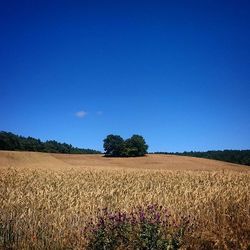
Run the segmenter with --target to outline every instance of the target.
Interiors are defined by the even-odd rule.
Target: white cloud
[[[80,118],[84,118],[87,114],[88,113],[82,110],[80,111],[79,111],[75,113],[76,117]]]

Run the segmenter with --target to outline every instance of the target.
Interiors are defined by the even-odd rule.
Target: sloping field
[[[62,154],[57,154],[33,152],[0,151],[0,168],[6,168],[10,167],[19,168],[38,168],[47,169],[70,168],[74,167],[75,168],[125,168],[144,169],[167,170],[228,170],[245,171],[250,170],[250,168],[246,166],[240,165],[219,161],[191,157],[168,155],[147,155],[146,157],[130,158],[108,158],[101,155],[84,155]]]
[[[139,158],[106,158],[100,155],[73,155],[27,152],[0,151],[0,249],[85,249],[86,243],[84,236],[83,229],[88,223],[89,218],[96,215],[98,210],[106,207],[113,211],[121,210],[129,213],[134,207],[140,206],[144,207],[156,203],[166,208],[175,219],[190,215],[190,222],[193,226],[191,231],[185,234],[182,249],[206,250],[211,249],[230,249],[245,250],[250,249],[250,167],[217,161],[187,157],[167,155],[149,155]],[[118,248],[124,250],[130,248]]]
[[[68,166],[67,164],[48,153],[26,152],[4,151],[0,151],[0,168],[34,168],[53,169],[57,169],[58,167],[62,168]]]

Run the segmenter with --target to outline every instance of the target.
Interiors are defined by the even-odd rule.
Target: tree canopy
[[[144,156],[147,152],[148,146],[145,141],[145,140],[142,136],[138,135],[134,135],[126,140],[124,140],[121,136],[117,135],[114,135],[110,134],[104,139],[104,143],[103,146],[105,151],[105,155],[107,156],[118,157],[129,157]]]
[[[169,152],[154,152],[157,154],[169,154],[185,156],[189,156],[194,157],[211,159],[224,161],[238,164],[249,165],[250,167],[250,150],[214,150],[210,151],[202,152],[197,152],[193,151],[187,152],[186,151],[182,153],[176,152],[177,153]]]
[[[80,154],[91,154],[102,153],[99,151],[94,150],[90,149],[83,149],[75,147],[74,148],[71,144],[61,143],[60,143],[54,140],[48,140],[44,142],[43,142],[39,139],[28,137],[19,136],[9,132],[1,131],[0,134],[0,150],[4,150],[25,151],[48,152],[53,153],[59,153]]]

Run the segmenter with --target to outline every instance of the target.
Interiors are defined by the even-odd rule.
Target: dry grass
[[[0,151],[0,168],[6,168],[13,167],[18,169],[22,168],[37,169],[68,169],[74,167],[74,169],[91,168],[91,169],[96,168],[98,169],[103,168],[121,169],[120,168],[126,169],[130,168],[135,169],[176,170],[199,170],[197,171],[205,170],[207,171],[222,170],[249,171],[249,167],[225,162],[205,159],[181,156],[169,155],[147,155],[146,157],[128,158],[107,158],[100,155],[87,155],[53,154],[48,153],[26,152]]]
[[[98,164],[107,159],[90,156],[84,165],[77,157],[57,156],[42,154],[43,160],[33,153],[40,162],[36,165],[30,153],[22,153],[26,156],[22,158],[21,153],[13,153],[9,152],[9,156],[4,159],[5,151],[0,158],[0,203],[1,210],[0,219],[0,242],[4,248],[23,249],[82,249],[83,243],[82,230],[87,219],[96,213],[98,208],[107,207],[111,209],[121,209],[129,211],[134,206],[145,204],[157,203],[169,208],[175,216],[185,215],[189,214],[196,218],[194,232],[189,237],[185,248],[194,249],[246,249],[250,244],[250,175],[246,168],[238,168],[238,172],[231,169],[237,169],[236,165],[229,165],[228,170],[224,170],[226,163],[218,168],[223,170],[214,170],[215,166],[208,171],[166,170],[167,162],[165,167],[160,167],[155,163],[155,169],[148,169],[154,161],[159,163],[161,156],[134,159],[135,164],[139,161],[149,162],[143,170],[142,164],[137,168],[133,168],[133,159],[110,159],[108,166]],[[114,164],[123,160],[129,161],[130,167]],[[49,159],[56,164],[63,163],[61,168],[45,161]],[[15,158],[15,154],[18,154],[19,161]],[[38,171],[34,169],[35,165],[39,167]],[[5,168],[4,162],[10,163]],[[184,158],[179,159],[185,164]],[[196,160],[200,163],[200,159],[191,159]],[[91,164],[96,166],[90,168]],[[12,162],[16,162],[15,167]],[[25,169],[25,164],[29,167]]]

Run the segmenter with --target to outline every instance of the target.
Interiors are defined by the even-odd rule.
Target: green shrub
[[[109,211],[107,208],[100,210],[96,219],[95,220],[91,219],[85,228],[84,234],[87,244],[86,248],[93,250],[103,250],[107,249],[111,250],[118,249],[156,250],[164,250],[162,249],[174,250],[179,249],[183,242],[185,233],[191,226],[189,218],[183,217],[177,222],[173,219],[167,210],[155,204],[154,205],[150,205],[145,208],[141,207],[137,207],[130,213],[118,211],[114,212]]]

